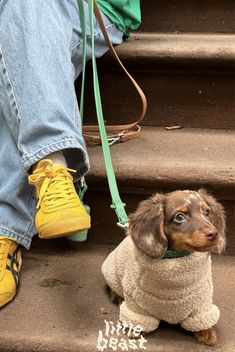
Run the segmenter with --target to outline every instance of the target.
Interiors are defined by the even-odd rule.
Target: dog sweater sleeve
[[[218,321],[220,316],[220,312],[217,306],[213,304],[212,304],[208,310],[207,311],[203,311],[190,316],[181,323],[181,326],[185,329],[191,331],[200,331],[208,329],[217,324]]]

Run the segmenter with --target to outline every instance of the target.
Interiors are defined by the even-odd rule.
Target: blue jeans
[[[24,247],[29,248],[34,234],[35,198],[34,191],[27,181],[27,174],[33,164],[55,151],[64,150],[69,166],[76,169],[78,178],[84,176],[89,169],[89,161],[81,130],[80,117],[74,87],[74,81],[81,72],[82,54],[82,37],[77,0],[0,0],[0,158],[0,234],[13,238]],[[99,26],[95,19],[96,56],[100,57],[108,50]],[[123,33],[104,16],[105,24],[113,43],[118,44],[122,42]],[[89,39],[90,30],[87,5],[85,1],[85,10],[88,39],[87,50],[88,59],[91,58],[91,47]]]

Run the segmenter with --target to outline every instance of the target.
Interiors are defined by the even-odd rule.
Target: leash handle
[[[123,142],[128,140],[139,136],[141,130],[140,123],[144,118],[147,110],[147,101],[146,97],[144,93],[138,84],[135,80],[130,74],[125,67],[118,56],[115,50],[107,32],[102,16],[97,4],[96,0],[93,1],[94,12],[99,24],[106,42],[109,48],[112,55],[118,64],[131,82],[135,89],[141,101],[141,111],[138,120],[132,123],[125,124],[119,125],[106,125],[106,130],[109,134],[109,138],[110,143],[117,142]],[[88,143],[95,144],[101,144],[101,136],[97,135],[97,132],[99,132],[99,127],[96,125],[85,125],[83,128],[83,135],[85,139]]]

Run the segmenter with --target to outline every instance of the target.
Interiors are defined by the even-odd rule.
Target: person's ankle
[[[61,165],[67,168],[67,162],[62,151],[58,151],[53,153],[52,153],[47,156],[44,158],[42,159],[48,159],[52,161],[53,166],[57,165]],[[37,162],[33,167],[33,172],[37,167],[39,162]]]

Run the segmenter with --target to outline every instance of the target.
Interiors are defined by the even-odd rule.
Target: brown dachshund
[[[127,233],[132,239],[136,248],[149,257],[154,258],[163,258],[167,251],[207,252],[220,253],[224,250],[226,241],[225,238],[225,215],[222,205],[217,202],[214,197],[208,194],[203,188],[197,192],[188,190],[182,191],[177,191],[165,194],[157,194],[148,199],[141,202],[135,212],[129,216],[129,225]],[[211,328],[193,333],[197,340],[208,345],[215,345],[217,342],[217,335],[215,327],[213,325]],[[118,297],[117,293],[112,289],[112,297],[123,300],[123,297]]]

